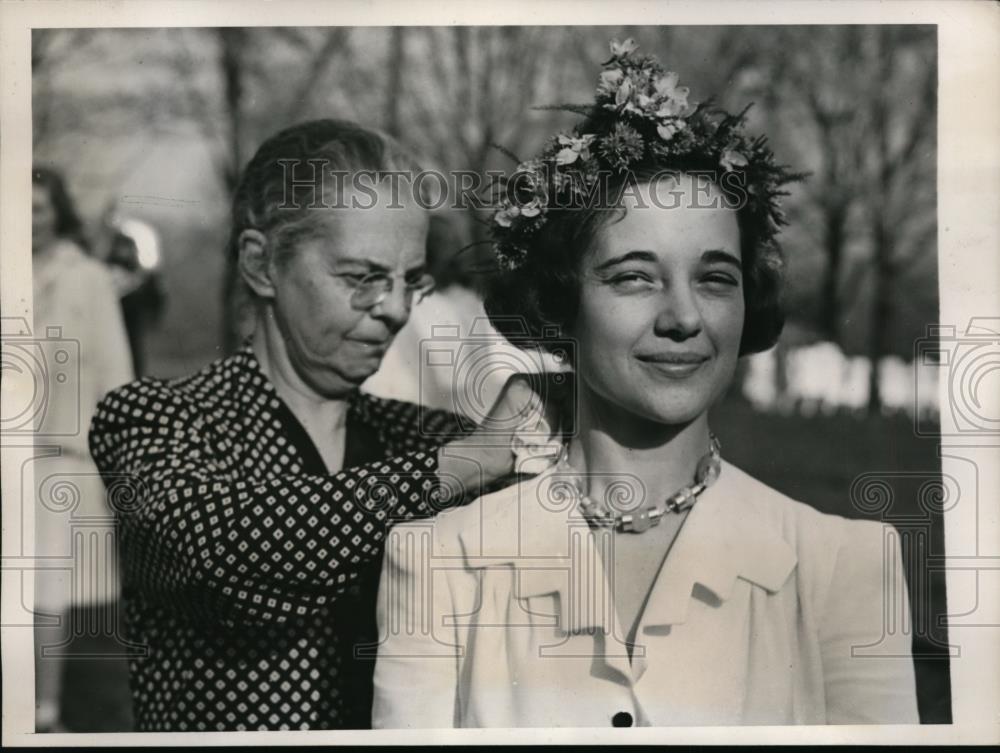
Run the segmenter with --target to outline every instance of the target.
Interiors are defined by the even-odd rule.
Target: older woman
[[[512,418],[529,420],[539,401],[520,383],[502,394],[485,429],[460,438],[452,415],[361,393],[358,388],[375,370],[415,303],[433,287],[425,268],[427,214],[415,197],[378,177],[417,169],[412,159],[394,141],[347,122],[321,120],[294,126],[266,140],[246,167],[234,199],[230,250],[256,305],[256,330],[244,348],[187,378],[171,381],[143,379],[111,394],[101,405],[91,427],[91,450],[109,483],[131,483],[135,495],[119,512],[129,636],[140,648],[130,664],[136,719],[140,730],[324,729],[369,726],[372,662],[360,649],[373,638],[375,593],[385,528],[395,520],[426,516],[510,471]]]
[[[775,243],[781,186],[795,177],[776,164],[764,141],[743,135],[741,118],[690,105],[676,78],[628,42],[613,45],[590,116],[573,134],[562,134],[510,181],[510,198],[494,216],[496,247],[502,267],[486,305],[496,318],[517,314],[537,333],[553,326],[577,341],[575,364],[580,399],[573,433],[540,475],[423,524],[394,528],[387,546],[379,608],[381,640],[375,678],[374,724],[378,727],[467,727],[887,723],[918,721],[909,637],[883,630],[883,603],[907,598],[898,562],[883,568],[883,526],[820,513],[764,485],[725,461],[709,426],[708,411],[730,384],[739,356],[771,347],[780,332],[781,257]],[[604,180],[609,203],[591,200]]]

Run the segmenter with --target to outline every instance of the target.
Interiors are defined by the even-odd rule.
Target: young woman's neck
[[[308,385],[297,372],[289,356],[285,340],[273,316],[267,307],[261,306],[257,313],[252,348],[263,372],[271,382],[278,394],[311,435],[313,429],[325,431],[342,427],[345,423],[348,404],[347,395],[342,399],[334,399],[319,394]]]
[[[572,466],[588,474],[589,494],[596,499],[601,499],[608,488],[614,483],[641,484],[641,488],[660,496],[668,495],[693,481],[698,461],[709,451],[710,441],[707,413],[686,424],[670,425],[654,422],[610,403],[581,386],[582,391],[577,422],[577,434],[569,445],[569,460]]]

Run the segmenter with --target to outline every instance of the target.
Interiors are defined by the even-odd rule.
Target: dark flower
[[[641,159],[644,151],[644,142],[642,137],[636,129],[624,123],[618,122],[608,134],[599,140],[597,149],[607,162],[613,166],[623,170],[627,169],[629,165]]]

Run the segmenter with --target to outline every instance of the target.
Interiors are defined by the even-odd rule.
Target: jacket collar
[[[563,626],[571,632],[610,627],[614,621],[613,602],[611,595],[604,564],[607,531],[592,532],[578,512],[557,469],[552,468],[489,499],[491,504],[483,506],[481,533],[467,530],[461,534],[468,567],[476,568],[511,565],[515,570],[515,597],[522,598],[558,593]],[[653,587],[642,621],[643,625],[669,625],[685,621],[694,586],[698,583],[721,602],[730,598],[739,577],[773,592],[780,589],[798,561],[793,548],[783,539],[779,521],[768,517],[764,497],[776,493],[726,462],[719,480],[700,496],[680,530]]]

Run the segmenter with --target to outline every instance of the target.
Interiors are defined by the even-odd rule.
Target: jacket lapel
[[[477,531],[461,532],[467,567],[476,568],[510,566],[516,570],[514,596],[520,599],[558,593],[563,631],[573,633],[596,629],[609,632],[614,624],[613,600],[604,565],[607,532],[593,532],[577,510],[558,471],[551,469],[511,488],[514,500],[500,493],[495,504],[484,506],[482,524]],[[751,491],[760,485],[726,462],[718,482],[700,496],[681,528],[652,589],[639,627],[677,624],[686,621],[695,584],[702,586],[721,602],[730,598],[738,577],[774,592],[780,589],[797,563],[796,554]]]
[[[654,584],[640,626],[662,626],[681,623],[687,619],[692,593],[696,584],[706,589],[722,603],[731,597],[737,579],[741,578],[773,592],[779,590],[795,566],[797,558],[793,549],[784,539],[776,523],[767,519],[766,510],[751,491],[760,485],[726,462],[717,483],[704,492],[694,506],[679,533]]]

